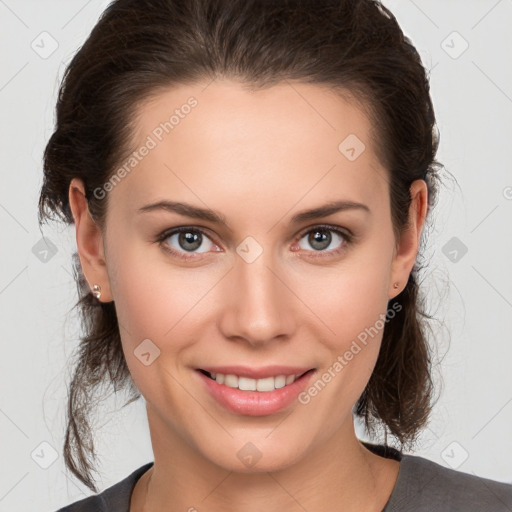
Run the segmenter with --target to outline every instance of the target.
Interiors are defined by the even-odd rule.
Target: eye
[[[301,249],[304,249],[310,252],[316,252],[321,254],[313,254],[312,257],[323,256],[327,253],[330,253],[327,255],[336,255],[343,251],[350,242],[351,240],[351,235],[331,226],[317,226],[301,234],[298,244]],[[312,251],[300,243],[304,239],[306,240],[306,244],[313,248],[313,251]]]
[[[211,252],[218,252],[222,251],[210,238],[202,229],[183,226],[166,231],[161,234],[156,241],[159,242],[163,249],[175,256],[184,259],[190,259],[200,257],[195,255]],[[299,235],[298,248],[293,247],[292,250],[295,251],[303,249],[310,253],[309,257],[323,257],[336,256],[346,249],[352,240],[352,235],[347,233],[336,227],[322,225],[311,228]],[[304,238],[312,250],[304,246],[300,243]]]
[[[195,228],[181,227],[162,233],[158,240],[164,249],[176,256],[186,259],[193,257],[194,254],[201,253],[205,253],[218,248],[202,230]],[[187,253],[191,254],[188,257]]]

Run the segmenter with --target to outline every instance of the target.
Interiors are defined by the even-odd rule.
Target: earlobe
[[[428,209],[428,188],[426,182],[420,179],[413,182],[410,187],[411,201],[409,212],[409,221],[408,225],[401,234],[392,265],[388,295],[390,299],[398,295],[405,287],[416,260],[421,238],[421,234],[423,229]],[[398,287],[394,286],[395,283],[399,283]]]
[[[75,225],[77,249],[80,259],[82,270],[92,292],[94,285],[98,285],[101,290],[101,302],[108,302],[112,300],[108,277],[103,242],[103,235],[99,227],[90,214],[87,200],[83,183],[80,179],[74,178],[71,182],[69,188],[69,202]],[[95,296],[99,299],[97,294]]]

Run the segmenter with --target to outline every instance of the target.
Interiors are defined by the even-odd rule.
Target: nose
[[[235,260],[234,267],[224,281],[222,293],[225,300],[220,310],[219,328],[226,339],[242,341],[253,346],[263,346],[277,339],[285,340],[291,337],[295,329],[298,316],[298,301],[287,286],[285,272],[274,265],[269,251],[264,251],[256,260],[249,263],[242,258],[237,256]]]

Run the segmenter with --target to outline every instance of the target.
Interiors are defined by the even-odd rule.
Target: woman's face
[[[388,300],[402,291],[415,258],[419,233],[413,231],[402,250],[396,245],[391,222],[388,174],[377,159],[370,136],[370,122],[355,105],[319,86],[286,83],[258,91],[245,90],[236,82],[218,81],[169,89],[142,105],[135,135],[134,155],[110,190],[104,243],[108,277],[121,329],[123,349],[133,379],[146,401],[153,443],[184,446],[195,456],[234,471],[281,469],[301,459],[340,432],[351,431],[352,408],[367,384],[378,355]],[[227,378],[228,386],[213,380],[199,370],[238,375],[246,379]],[[277,376],[307,373],[293,384],[281,387],[287,380]],[[236,386],[254,386],[275,391],[238,390]],[[314,211],[330,205],[332,209],[314,216]],[[185,227],[183,234],[172,232]]]

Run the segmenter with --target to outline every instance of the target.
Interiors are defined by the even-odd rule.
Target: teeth
[[[267,377],[269,378],[264,378],[256,380],[255,383],[257,391],[264,392],[271,391],[277,388],[283,386],[278,386],[276,383],[277,378],[271,377]]]
[[[292,383],[296,380],[297,376],[293,375],[286,376],[281,375],[259,379],[255,379],[244,377],[240,377],[230,374],[226,375],[218,373],[211,373],[212,378],[218,383],[233,388],[237,388],[241,390],[266,392],[281,388]]]
[[[243,377],[238,377],[238,385],[237,387],[241,390],[255,391],[256,387],[257,381],[254,379]]]
[[[228,374],[229,375],[225,375],[224,382],[225,385],[229,387],[236,388],[238,388],[238,378],[237,376]]]
[[[293,376],[285,377],[284,375],[280,375],[275,378],[275,387],[277,388],[281,388],[285,386],[288,382],[288,378],[291,377],[291,379],[292,379],[290,383],[294,381],[295,380],[295,376]]]

